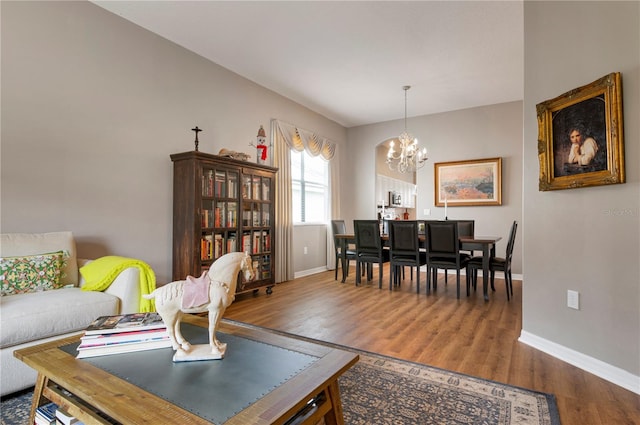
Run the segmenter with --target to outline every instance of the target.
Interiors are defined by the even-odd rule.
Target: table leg
[[[488,291],[489,273],[490,255],[489,251],[490,249],[488,244],[483,244],[483,293],[485,301],[489,301]]]
[[[330,411],[325,414],[324,419],[326,425],[344,425],[344,420],[342,406],[340,396],[339,388],[337,380],[336,380],[329,384],[327,393],[332,407]]]
[[[347,275],[347,271],[345,267],[347,260],[346,256],[347,256],[346,252],[348,244],[347,240],[345,239],[341,239],[341,256],[342,278],[342,283],[345,283]]]
[[[35,424],[35,414],[38,407],[48,402],[48,401],[43,395],[44,388],[47,383],[48,379],[44,374],[38,373],[34,389],[32,400],[32,404],[29,419],[29,424]]]

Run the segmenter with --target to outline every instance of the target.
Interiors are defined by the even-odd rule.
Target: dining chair
[[[515,242],[517,227],[517,221],[513,221],[511,228],[504,258],[500,257],[495,257],[491,258],[489,267],[491,287],[495,292],[494,280],[496,271],[502,271],[504,274],[505,285],[507,294],[507,298],[509,301],[513,294],[512,275],[511,267],[513,251]],[[472,287],[477,288],[477,280],[478,270],[483,268],[483,257],[473,257],[469,262],[467,268],[467,274],[471,276]]]
[[[390,259],[389,250],[384,248],[380,232],[380,226],[378,220],[354,220],[354,227],[356,251],[356,285],[360,284],[361,280],[361,266],[367,264],[367,281],[372,280],[372,264],[378,264],[379,268],[379,289],[382,285],[383,264],[389,262]]]
[[[337,238],[336,235],[341,234],[347,234],[345,220],[331,220],[335,257],[335,273],[334,280],[337,280],[338,272],[338,266],[340,265],[343,274],[342,283],[344,283],[349,271],[349,265],[351,260],[356,260],[356,254],[355,250],[349,247],[350,243],[350,240],[343,241]],[[344,260],[342,249],[345,249],[344,256]],[[342,247],[344,242],[344,248]]]
[[[427,294],[430,290],[431,282],[431,271],[434,269],[444,269],[446,271],[452,269],[456,269],[457,298],[460,298],[460,270],[466,267],[470,259],[470,255],[460,252],[460,247],[458,229],[457,223],[452,221],[442,221],[438,222],[426,221],[426,244],[427,266]],[[469,276],[467,273],[466,277],[467,297],[469,294]],[[437,276],[434,276],[434,291],[437,287]]]
[[[419,233],[419,225],[417,221],[398,221],[389,222],[390,271],[389,274],[389,288],[391,291],[394,285],[399,285],[401,278],[401,274],[404,278],[404,266],[411,266],[411,278],[413,278],[413,268],[416,267],[417,283],[416,290],[419,294],[420,280],[420,267],[426,264],[426,252],[420,250]]]

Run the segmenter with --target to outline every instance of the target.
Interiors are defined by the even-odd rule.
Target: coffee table
[[[111,419],[121,424],[164,423],[212,424],[208,420],[150,392],[87,361],[80,360],[61,348],[79,340],[81,334],[74,336],[15,351],[15,356],[38,372],[29,423],[34,423],[35,411],[39,405],[52,401],[87,425],[112,423]],[[358,354],[262,330],[222,321],[219,329],[222,333],[254,341],[312,357],[310,364],[284,381],[223,423],[231,425],[262,424],[312,424],[323,418],[327,425],[344,424],[338,382],[338,377],[358,361]],[[207,328],[208,318],[186,315],[182,322]],[[235,347],[229,346],[232,354]]]

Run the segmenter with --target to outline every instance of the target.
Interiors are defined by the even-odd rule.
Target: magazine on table
[[[168,332],[163,328],[159,329],[156,329],[118,333],[91,335],[86,335],[82,337],[78,350],[89,349],[96,347],[102,347],[114,345],[118,345],[136,343],[169,339]]]
[[[146,313],[134,313],[110,316],[102,316],[93,321],[84,331],[85,335],[91,335],[108,334],[157,329],[164,329],[166,327],[160,315],[156,312],[150,312]]]
[[[129,353],[163,348],[171,348],[172,344],[171,340],[167,338],[167,339],[147,341],[146,342],[127,344],[119,344],[103,347],[99,347],[83,350],[79,350],[76,358],[80,359],[108,355]]]

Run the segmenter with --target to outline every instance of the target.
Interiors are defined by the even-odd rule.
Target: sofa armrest
[[[117,297],[120,301],[120,314],[137,313],[140,309],[140,285],[139,281],[140,271],[137,267],[128,267],[119,274],[108,288],[102,292]],[[79,269],[93,260],[82,259],[78,259],[78,263]],[[80,275],[80,288],[85,284],[84,278]]]

